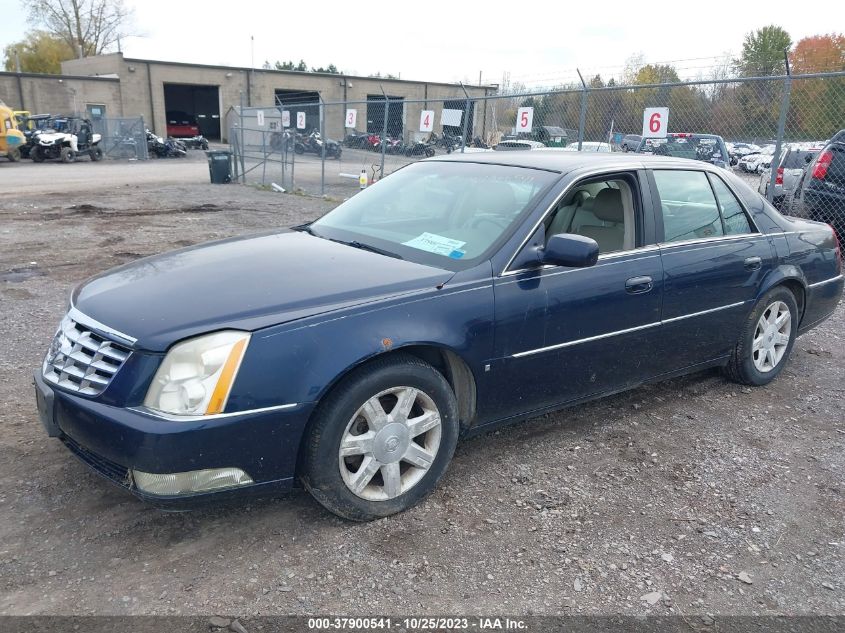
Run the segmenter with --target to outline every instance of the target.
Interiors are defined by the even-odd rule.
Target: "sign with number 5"
[[[296,125],[297,129],[306,129],[306,112],[297,112],[296,121]]]
[[[420,132],[432,132],[434,123],[434,111],[426,110],[422,110],[420,118]]]
[[[534,122],[534,108],[519,108],[516,112],[516,132],[531,132],[531,126]]]
[[[347,109],[346,112],[345,124],[345,128],[355,128],[357,121],[357,109]]]
[[[659,108],[644,108],[643,130],[642,135],[645,138],[665,138],[667,134],[669,114],[669,109],[664,106]]]

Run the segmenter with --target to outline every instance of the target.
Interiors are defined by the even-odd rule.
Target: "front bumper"
[[[37,371],[34,377],[40,419],[48,435],[59,438],[71,452],[99,474],[143,499],[161,506],[185,506],[192,502],[286,489],[293,486],[299,443],[315,403],[306,403],[282,410],[269,410],[187,421],[169,421],[140,411],[108,405],[52,388]],[[195,470],[238,467],[250,476],[254,483],[234,488],[169,497],[146,494],[132,483],[131,469],[151,473],[178,473]]]

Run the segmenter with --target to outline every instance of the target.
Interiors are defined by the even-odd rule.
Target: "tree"
[[[23,0],[22,5],[28,10],[28,20],[34,26],[41,27],[51,34],[63,40],[77,55],[86,56],[98,55],[106,51],[123,36],[131,17],[131,12],[124,7],[123,0]]]
[[[746,77],[775,75],[784,72],[784,52],[791,47],[792,41],[789,33],[779,26],[770,25],[749,33],[745,37],[740,58],[736,60],[735,64],[740,75]]]
[[[326,68],[320,67],[316,68],[312,67],[310,72],[335,74],[339,74],[339,70],[337,68],[334,64],[329,64]]]
[[[830,34],[828,35],[820,35],[804,38],[797,43],[790,56],[792,71],[797,74],[840,71],[845,70],[845,36],[841,34]]]
[[[75,57],[75,53],[64,40],[44,31],[33,31],[26,39],[7,45],[3,50],[5,71],[16,71],[15,51],[17,51],[22,72],[57,74],[61,73],[61,62]]]

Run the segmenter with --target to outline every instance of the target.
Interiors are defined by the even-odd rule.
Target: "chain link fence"
[[[111,159],[134,160],[146,160],[148,156],[148,149],[145,123],[142,117],[133,118],[101,118],[92,120],[94,132],[102,135],[100,143],[105,157]]]
[[[469,98],[465,94],[442,100],[412,100],[387,95],[362,101],[274,104],[273,108],[236,108],[228,121],[239,182],[278,186],[284,189],[346,198],[364,183],[372,183],[414,160],[451,153],[552,149],[556,151],[641,152],[704,160],[734,171],[777,206],[791,213],[825,220],[842,211],[840,198],[845,198],[843,168],[821,150],[845,124],[845,72],[819,74],[630,85],[603,84],[600,79],[557,90]],[[643,139],[644,113],[651,108],[668,108],[661,126],[667,137]]]

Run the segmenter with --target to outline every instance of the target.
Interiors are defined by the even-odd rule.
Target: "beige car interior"
[[[560,203],[546,221],[546,239],[555,234],[564,233],[578,234],[595,240],[599,246],[599,254],[635,249],[635,219],[633,197],[630,186],[624,179],[588,183],[576,186]]]

